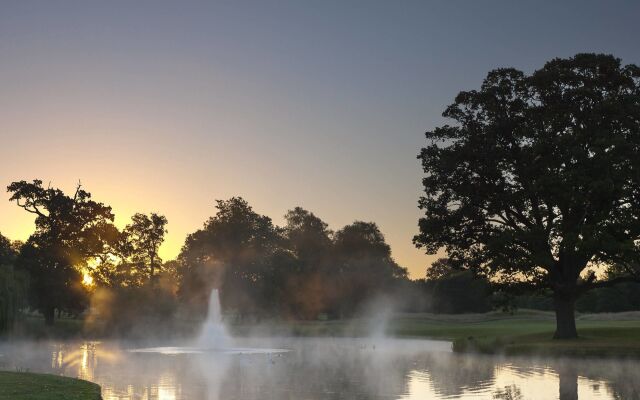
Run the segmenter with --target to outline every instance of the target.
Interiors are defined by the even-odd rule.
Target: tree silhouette
[[[9,239],[0,233],[0,265],[4,265],[13,264],[17,255],[17,253],[14,247]]]
[[[572,58],[552,60],[530,75],[511,68],[490,71],[479,90],[461,92],[442,115],[456,123],[439,127],[426,133],[428,144],[419,155],[425,175],[423,179],[424,193],[418,204],[426,215],[419,221],[420,232],[413,241],[432,255],[444,247],[451,259],[503,283],[517,283],[526,288],[548,288],[553,291],[557,325],[555,338],[572,338],[577,336],[574,314],[575,300],[587,290],[637,278],[640,253],[637,242],[640,237],[640,69],[634,65],[622,66],[619,59],[609,55],[579,54]],[[625,275],[609,280],[598,279],[588,268],[596,264],[618,264],[624,266]]]
[[[26,277],[22,271],[17,271],[14,265],[18,252],[14,243],[0,233],[0,332],[4,332],[10,328],[15,320],[21,307],[23,307],[24,298],[26,287]]]
[[[126,243],[126,253],[131,258],[131,263],[136,269],[148,275],[150,283],[154,281],[156,270],[162,265],[162,261],[158,254],[159,248],[164,241],[164,236],[167,232],[166,227],[168,220],[163,216],[152,212],[149,216],[141,213],[137,213],[132,216],[132,220],[131,224],[127,225],[124,232]]]
[[[34,308],[42,312],[47,324],[53,324],[55,310],[80,311],[86,303],[86,293],[81,283],[82,279],[80,268],[86,266],[87,260],[105,252],[105,248],[118,238],[118,231],[112,224],[114,217],[109,206],[91,200],[91,195],[78,185],[73,196],[66,195],[59,189],[43,187],[40,179],[32,182],[20,181],[11,183],[6,190],[12,194],[10,200],[15,201],[18,206],[35,215],[36,230],[21,249],[17,264],[28,272],[30,276],[31,303]]]
[[[332,233],[328,228],[327,224],[311,212],[300,207],[296,207],[288,211],[285,216],[286,224],[284,230],[287,241],[287,245],[295,254],[299,261],[303,264],[302,268],[306,270],[318,270],[329,254],[332,245],[331,238]]]
[[[450,259],[446,258],[440,258],[435,261],[428,267],[426,271],[425,278],[428,281],[432,281],[444,278],[451,275],[461,271],[461,267],[454,264]]]
[[[386,242],[384,236],[375,223],[369,222],[356,221],[336,232],[334,239],[334,248],[336,261],[338,269],[335,273],[340,289],[340,314],[351,314],[366,300],[371,298],[376,294],[390,288],[395,281],[401,279],[407,279],[407,270],[399,265],[392,259],[390,246]]]
[[[243,314],[255,312],[261,307],[262,292],[265,281],[263,277],[272,256],[282,241],[282,237],[270,218],[256,213],[246,201],[238,196],[227,200],[217,200],[217,213],[206,222],[203,228],[188,236],[179,257],[182,265],[180,295],[201,306],[206,306],[211,288],[216,287],[221,288],[222,304]]]

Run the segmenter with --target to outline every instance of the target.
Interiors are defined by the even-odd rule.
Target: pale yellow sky
[[[234,127],[230,122],[235,115],[220,116],[220,130],[228,130],[228,135],[193,137],[186,144],[182,131],[196,129],[162,113],[154,117],[126,112],[125,107],[108,112],[95,113],[100,105],[84,104],[78,99],[67,99],[67,105],[57,104],[54,110],[25,108],[9,128],[7,119],[0,119],[0,128],[15,133],[11,147],[0,147],[0,179],[3,187],[15,180],[41,179],[70,193],[79,179],[95,199],[113,207],[117,226],[124,227],[134,212],[160,212],[169,219],[167,240],[160,250],[164,259],[171,259],[177,255],[187,234],[201,227],[205,220],[215,213],[214,200],[239,195],[247,199],[257,212],[270,216],[276,224],[282,224],[286,210],[299,205],[312,211],[322,218],[335,230],[357,219],[377,222],[392,247],[393,255],[400,264],[409,268],[412,278],[422,277],[430,258],[410,244],[420,214],[415,205],[419,192],[419,168],[415,168],[414,181],[404,185],[396,180],[383,165],[375,176],[370,176],[366,164],[349,169],[347,164],[352,150],[324,147],[334,155],[335,165],[323,167],[309,166],[310,162],[323,164],[322,155],[301,157],[297,154],[282,151],[277,147],[284,145],[280,139],[242,141],[240,132],[255,130],[258,124],[244,116]],[[6,191],[0,204],[0,232],[13,239],[25,240],[33,230],[33,216],[8,201],[9,195]],[[308,143],[312,147],[321,151],[323,144]],[[336,136],[343,146],[352,145]]]

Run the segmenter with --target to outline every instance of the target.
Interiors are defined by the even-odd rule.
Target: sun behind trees
[[[329,318],[353,315],[365,303],[376,296],[394,291],[408,282],[407,271],[396,264],[382,234],[375,223],[357,221],[333,233],[326,223],[309,211],[297,207],[287,212],[285,227],[275,226],[269,217],[256,213],[244,199],[238,197],[217,201],[217,213],[208,219],[202,228],[187,237],[178,259],[163,263],[157,252],[167,231],[167,218],[158,214],[133,214],[131,222],[121,231],[113,225],[114,217],[110,207],[91,199],[91,195],[79,185],[72,197],[55,188],[43,188],[41,180],[15,182],[8,186],[12,201],[36,217],[36,230],[22,246],[11,246],[4,241],[1,249],[7,275],[16,282],[16,290],[28,289],[27,306],[44,314],[46,324],[53,324],[56,312],[77,315],[92,306],[86,321],[108,327],[111,333],[129,334],[136,323],[154,321],[164,326],[176,315],[204,316],[211,288],[219,288],[225,312],[240,319],[272,317],[315,319],[322,315]],[[92,286],[83,285],[83,274],[90,274]],[[29,286],[23,284],[22,271],[28,277]],[[6,312],[17,312],[17,305]]]
[[[78,185],[74,194],[70,197],[58,189],[44,187],[39,179],[30,183],[25,181],[14,182],[6,189],[12,194],[10,200],[15,202],[20,207],[36,216],[35,222],[36,230],[21,248],[16,264],[30,275],[30,305],[42,313],[47,324],[53,324],[55,311],[60,310],[75,313],[82,311],[87,305],[88,297],[82,285],[82,275],[81,270],[91,258],[103,253],[118,239],[118,231],[113,225],[114,216],[109,206],[91,200],[91,195]]]
[[[22,246],[15,260],[18,269],[27,273],[29,277],[29,306],[43,314],[48,325],[53,324],[55,311],[77,314],[83,311],[89,303],[89,293],[83,283],[83,273],[90,272],[96,283],[104,285],[116,283],[126,285],[135,281],[139,284],[144,279],[138,276],[141,270],[150,281],[155,265],[160,261],[156,254],[164,234],[165,218],[154,214],[150,218],[136,213],[133,223],[122,233],[113,224],[114,216],[110,207],[90,199],[91,195],[78,184],[75,193],[70,196],[55,188],[44,188],[40,179],[32,182],[21,181],[10,184],[7,189],[11,194],[10,201],[15,201],[18,206],[35,215],[36,230]]]

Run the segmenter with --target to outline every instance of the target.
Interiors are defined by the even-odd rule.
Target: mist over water
[[[104,400],[220,400],[224,399],[255,400],[305,399],[309,400],[394,399],[400,400],[437,399],[498,399],[513,400],[536,399],[584,400],[597,399],[636,399],[640,393],[640,362],[631,360],[588,360],[513,358],[452,353],[450,342],[413,339],[395,339],[384,336],[388,318],[392,311],[392,304],[385,300],[373,302],[367,330],[373,334],[365,338],[301,338],[281,336],[232,338],[224,325],[217,290],[212,290],[207,318],[197,339],[176,341],[173,347],[153,347],[139,348],[138,344],[122,340],[62,342],[13,342],[0,345],[0,369],[51,373],[75,377],[95,382],[101,386]]]

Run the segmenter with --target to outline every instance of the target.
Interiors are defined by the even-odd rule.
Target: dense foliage
[[[453,261],[494,280],[535,289],[552,290],[557,317],[556,338],[576,337],[574,302],[590,289],[612,285],[620,281],[637,279],[640,262],[640,81],[640,68],[634,65],[621,66],[620,60],[608,55],[579,54],[572,58],[552,60],[530,75],[512,68],[490,71],[479,90],[461,92],[442,115],[454,122],[425,133],[428,143],[419,156],[424,172],[424,194],[419,203],[425,215],[419,222],[420,232],[413,241],[431,253],[444,249]],[[591,266],[622,265],[623,274],[613,279],[598,279]]]
[[[20,246],[10,242],[7,238],[0,234],[0,333],[6,331],[11,328],[18,315],[20,308],[24,306],[25,300],[25,293],[27,284],[25,274],[15,270],[15,262],[18,252],[16,247]]]
[[[333,233],[317,215],[298,207],[286,212],[284,228],[276,226],[269,217],[256,213],[244,199],[236,197],[217,201],[217,213],[206,221],[203,228],[189,235],[177,260],[163,262],[157,253],[166,233],[167,218],[158,214],[134,214],[131,222],[121,231],[114,226],[112,208],[91,199],[91,195],[79,186],[71,197],[59,189],[43,188],[41,180],[13,182],[8,188],[12,201],[35,216],[36,230],[16,252],[6,239],[0,251],[0,258],[7,260],[0,269],[0,306],[5,320],[12,320],[21,305],[43,313],[47,323],[52,324],[57,312],[78,315],[90,309],[86,319],[92,330],[107,328],[113,333],[130,333],[136,325],[149,323],[164,324],[176,315],[204,317],[211,290],[219,287],[225,312],[240,318],[278,317],[304,319],[352,315],[377,296],[397,293],[408,284],[407,271],[393,260],[389,246],[375,223],[357,221]],[[27,302],[20,303],[18,282],[23,276],[29,279]]]
[[[22,247],[16,262],[19,267],[30,274],[30,304],[43,314],[47,323],[52,325],[56,309],[76,313],[83,309],[88,300],[82,285],[81,267],[85,266],[88,260],[103,252],[116,237],[117,230],[112,223],[114,217],[109,206],[91,200],[90,194],[78,186],[73,196],[68,196],[58,189],[42,187],[42,181],[36,180],[30,183],[25,181],[15,182],[8,186],[12,201],[25,210],[35,215],[36,230]]]
[[[391,288],[396,281],[406,279],[407,272],[393,261],[390,250],[376,224],[357,221],[333,234],[328,228],[327,224],[310,212],[298,207],[288,212],[285,217],[287,223],[284,228],[275,227],[270,218],[256,213],[242,197],[217,202],[218,213],[205,223],[204,228],[188,236],[179,258],[180,296],[186,302],[202,310],[206,306],[210,290],[215,287],[220,288],[223,308],[240,316],[253,315],[276,315],[300,318],[316,318],[321,314],[336,316],[353,314],[367,300]]]

